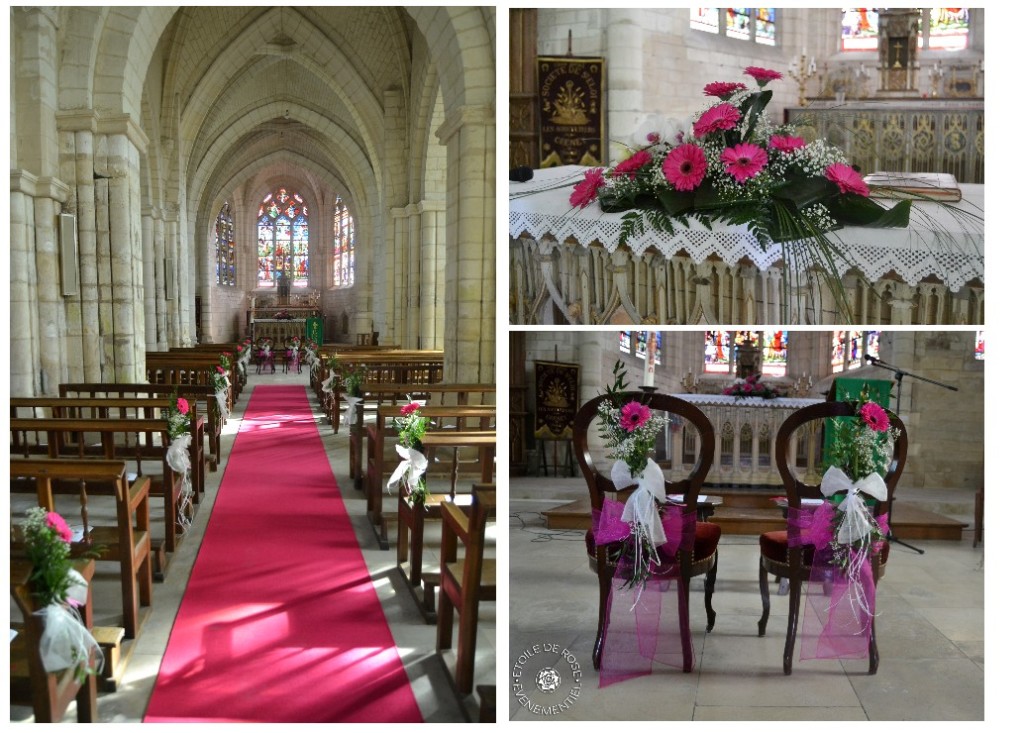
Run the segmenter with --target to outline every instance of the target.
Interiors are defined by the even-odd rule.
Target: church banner
[[[572,436],[572,424],[579,406],[578,382],[579,366],[575,364],[537,361],[535,365],[536,391],[536,415],[535,438],[543,440],[570,440]]]
[[[604,58],[538,57],[538,71],[540,142],[540,168],[564,165],[601,166],[604,135]]]

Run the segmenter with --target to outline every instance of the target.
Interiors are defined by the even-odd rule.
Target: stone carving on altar
[[[879,62],[881,71],[879,95],[894,94],[899,96],[916,93],[918,88],[918,76],[919,64],[917,56],[918,48],[917,40],[920,28],[920,9],[885,9],[879,11]]]

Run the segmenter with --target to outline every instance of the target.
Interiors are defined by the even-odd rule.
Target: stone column
[[[120,382],[133,382],[136,376],[136,358],[134,345],[135,329],[134,309],[135,305],[134,268],[133,258],[137,253],[133,251],[131,237],[128,145],[127,135],[114,134],[108,136],[108,172],[111,176],[108,182],[108,212],[110,232],[110,260],[113,350],[115,379]]]
[[[408,117],[403,93],[398,89],[386,89],[383,94],[385,151],[384,156],[384,171],[381,177],[383,203],[388,216],[385,251],[391,253],[390,259],[379,272],[380,276],[373,279],[375,283],[385,284],[382,302],[384,321],[374,323],[374,329],[380,332],[382,342],[401,342],[405,334],[402,324],[405,314],[400,312],[405,304],[405,294],[400,284],[405,281],[404,270],[409,254],[406,244],[404,227],[406,223],[402,218],[402,210],[409,204],[408,184],[409,176]]]
[[[100,381],[102,377],[102,364],[100,342],[99,298],[97,264],[96,201],[96,187],[94,179],[94,144],[95,116],[90,112],[84,128],[75,131],[75,171],[79,259],[80,297],[82,311],[83,377],[86,381]]]
[[[141,223],[142,231],[143,271],[145,322],[145,338],[146,350],[157,351],[157,331],[155,292],[156,275],[155,270],[156,266],[154,254],[154,220],[152,207],[147,206],[142,209]]]
[[[608,141],[626,140],[635,130],[645,113],[643,89],[643,31],[636,19],[632,8],[608,9],[607,43],[608,53],[606,64],[608,91]]]
[[[153,296],[156,327],[155,350],[164,352],[168,347],[168,335],[169,329],[167,308],[165,274],[164,260],[165,256],[166,218],[166,211],[159,208],[154,208],[153,227],[153,255],[154,283]]]
[[[67,327],[61,289],[56,224],[61,202],[66,198],[68,190],[61,182],[51,179],[41,179],[37,185],[37,195],[34,200],[35,224],[34,228],[36,283],[36,305],[38,313],[40,346],[39,361],[41,376],[40,393],[46,395],[56,394],[58,385],[66,379],[66,341]]]
[[[10,392],[12,396],[35,396],[37,392],[36,366],[39,352],[38,317],[34,304],[35,298],[35,264],[32,252],[32,236],[34,232],[34,208],[32,202],[35,181],[26,172],[12,170],[10,182],[10,325],[9,344]]]
[[[467,383],[480,382],[489,383],[495,381],[495,249],[495,123],[493,107],[461,107],[450,112],[438,131],[438,137],[447,149],[447,196],[445,305],[447,314],[444,340],[446,380]]]
[[[403,343],[410,348],[421,348],[422,341],[419,326],[420,317],[421,277],[421,229],[420,225],[421,209],[419,203],[406,207],[408,215],[405,221],[407,244],[405,262],[406,266],[405,291],[401,316],[404,321],[403,335]]]
[[[393,340],[411,349],[415,343],[406,341],[407,332],[405,326],[407,315],[404,311],[408,302],[407,298],[408,288],[407,264],[411,256],[408,236],[409,222],[407,208],[391,208],[389,228],[391,233],[390,242],[391,251],[389,280],[390,294],[388,301],[388,333],[392,335]]]
[[[421,349],[443,349],[445,302],[442,296],[445,270],[444,229],[445,222],[444,211],[444,202],[427,200],[421,203],[419,265],[420,278],[419,295],[419,341]]]

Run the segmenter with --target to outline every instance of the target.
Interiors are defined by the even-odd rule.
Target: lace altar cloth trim
[[[807,398],[781,397],[770,399],[766,399],[758,397],[745,397],[737,398],[733,396],[718,394],[673,394],[672,396],[682,399],[695,405],[714,405],[730,407],[743,407],[789,409],[797,409],[822,402],[821,398]]]
[[[983,185],[962,184],[963,202],[951,205],[914,201],[909,229],[844,228],[828,235],[846,261],[846,269],[858,269],[872,282],[893,271],[911,285],[933,275],[939,277],[945,285],[956,292],[973,278],[984,278],[984,241],[982,221],[965,221],[964,212],[983,213]],[[534,179],[526,183],[510,182],[509,234],[512,239],[527,237],[538,241],[549,236],[560,243],[573,239],[584,246],[595,242],[610,252],[617,250],[622,213],[603,213],[596,202],[581,210],[570,207],[569,198],[573,185],[581,179],[587,167],[566,166],[535,171]],[[764,251],[746,227],[716,224],[711,232],[695,221],[689,230],[675,223],[676,234],[672,236],[648,228],[643,235],[631,238],[625,245],[637,256],[652,248],[668,258],[683,253],[699,264],[714,254],[732,266],[746,256],[764,271],[783,258],[782,245],[774,244]],[[803,246],[797,243],[786,246],[789,259],[800,269],[807,260]]]

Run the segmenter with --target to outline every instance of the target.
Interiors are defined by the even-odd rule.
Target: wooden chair
[[[268,355],[263,354],[258,348],[254,350],[254,360],[257,374],[263,373],[264,369],[268,369],[272,373],[276,373],[276,366],[274,358],[274,351],[272,347]]]
[[[647,405],[653,411],[664,411],[690,424],[697,434],[699,446],[694,465],[686,478],[666,482],[666,494],[685,494],[685,514],[696,514],[698,496],[713,462],[715,446],[713,426],[703,412],[690,403],[670,395],[635,392],[623,394],[623,401],[637,400]],[[679,550],[675,559],[675,573],[678,583],[680,629],[684,640],[689,638],[689,587],[691,578],[706,574],[705,592],[706,630],[711,631],[715,622],[712,598],[717,570],[717,549],[722,529],[716,524],[697,521],[695,542],[692,551]],[[598,407],[608,397],[601,395],[584,404],[577,413],[573,428],[573,441],[576,457],[587,483],[593,512],[597,516],[602,511],[606,496],[623,502],[634,489],[617,491],[611,479],[596,468],[591,452],[588,433],[598,414]],[[621,545],[596,545],[593,529],[588,531],[585,538],[591,567],[599,577],[599,609],[598,626],[593,653],[594,667],[600,668],[606,627],[608,599]],[[684,672],[693,671],[693,655],[691,646],[683,641]],[[662,567],[668,577],[673,574],[673,569],[663,560]]]
[[[39,645],[43,630],[43,620],[34,613],[39,610],[31,593],[28,581],[32,568],[28,560],[12,558],[10,581],[11,595],[23,617],[23,624],[10,647],[11,704],[32,705],[35,723],[59,723],[72,700],[76,701],[76,716],[79,723],[89,723],[97,721],[97,682],[95,675],[87,675],[83,683],[78,681],[72,668],[50,673],[44,669]],[[93,560],[76,562],[76,568],[90,584],[96,564]],[[91,587],[86,606],[82,610],[83,620],[88,628],[92,628],[91,609]]]
[[[792,671],[792,662],[799,616],[802,583],[810,578],[811,566],[813,559],[813,546],[796,543],[790,547],[790,534],[799,537],[799,529],[791,526],[785,530],[765,532],[760,537],[760,553],[759,583],[762,600],[763,612],[758,624],[758,635],[764,637],[770,610],[768,573],[789,579],[789,611],[786,642],[784,650],[784,671],[788,676]],[[838,417],[855,417],[857,413],[855,405],[845,402],[825,402],[802,408],[791,414],[781,425],[776,440],[776,462],[786,491],[787,511],[800,510],[804,499],[823,499],[819,484],[807,484],[797,478],[791,461],[796,453],[797,430],[810,423]],[[884,480],[888,489],[887,500],[877,502],[873,510],[876,517],[887,513],[899,478],[904,468],[908,449],[908,439],[905,427],[897,415],[887,411],[891,425],[899,429],[900,435],[894,446],[894,456]],[[883,576],[890,544],[886,541],[882,549],[872,557],[872,574],[875,584]],[[869,645],[869,674],[875,674],[879,662],[874,623],[872,618]],[[809,445],[808,453],[815,448]]]
[[[463,696],[472,693],[479,608],[480,601],[496,601],[496,560],[484,558],[485,531],[488,518],[493,518],[496,508],[496,490],[474,487],[468,513],[453,502],[443,502],[440,507],[443,520],[440,563],[440,588],[437,617],[437,651],[440,653],[452,647],[453,609],[459,609],[459,627],[454,679],[456,688]],[[458,555],[459,542],[465,547],[462,559]]]

